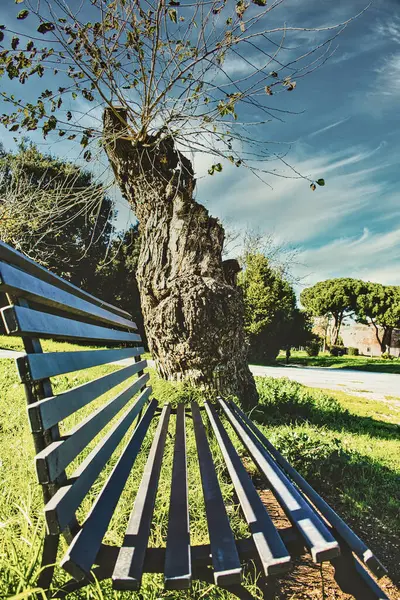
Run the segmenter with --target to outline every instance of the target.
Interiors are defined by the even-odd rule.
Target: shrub
[[[345,354],[345,348],[342,346],[331,346],[329,350],[331,355],[337,357],[337,356],[341,356]]]
[[[320,343],[316,340],[311,340],[306,346],[305,348],[308,356],[313,357],[315,357],[319,355],[320,349]]]
[[[392,355],[387,352],[383,353],[382,352],[381,358],[385,360],[392,360],[395,358]]]
[[[353,356],[358,356],[359,354],[359,349],[354,347],[349,347],[347,351],[348,355]]]

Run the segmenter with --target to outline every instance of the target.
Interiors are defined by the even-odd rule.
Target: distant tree
[[[70,162],[62,160],[40,152],[36,146],[30,144],[22,143],[16,154],[3,152],[0,158],[0,239],[16,248],[73,283],[90,291],[94,288],[92,280],[98,266],[104,258],[114,232],[113,222],[114,214],[113,204],[100,185],[94,183],[92,174]]]
[[[282,276],[280,272],[271,267],[267,258],[261,253],[255,254],[247,253],[244,258],[244,269],[239,275],[239,284],[243,291],[245,310],[245,329],[248,335],[250,348],[250,361],[264,363],[273,361],[281,348],[285,347],[291,330],[294,316],[296,312],[296,298],[292,287]]]
[[[357,280],[349,278],[339,278],[322,281],[317,283],[313,286],[303,290],[300,295],[300,300],[306,311],[314,316],[321,317],[329,317],[333,319],[333,324],[331,342],[333,345],[337,344],[342,323],[345,317],[355,314],[358,290],[361,283]]]
[[[160,373],[168,379],[184,378],[213,387],[217,370],[226,393],[234,393],[250,404],[258,399],[244,349],[243,308],[239,291],[226,278],[221,256],[225,229],[195,198],[196,177],[188,153],[207,153],[212,159],[209,175],[219,174],[227,163],[252,170],[261,179],[276,172],[269,163],[272,157],[288,168],[291,177],[306,179],[313,190],[325,184],[323,178],[314,181],[290,168],[285,159],[286,153],[268,142],[269,119],[279,119],[282,109],[278,94],[295,94],[296,85],[309,73],[323,65],[333,51],[332,41],[352,19],[323,28],[287,27],[285,14],[280,25],[273,18],[283,1],[260,0],[231,2],[195,0],[191,3],[129,0],[78,2],[26,2],[16,10],[16,22],[9,28],[0,24],[0,75],[13,80],[11,92],[1,91],[8,108],[0,120],[11,132],[41,129],[44,136],[57,135],[66,140],[78,140],[87,162],[105,150],[120,188],[139,219],[142,241],[137,274],[149,342]],[[288,47],[288,36],[307,31],[305,46],[299,48],[299,37]],[[36,87],[26,102],[21,86],[29,87],[33,81]],[[231,72],[235,62],[247,69],[245,74]],[[98,118],[95,109],[104,111],[103,123]]]
[[[363,282],[358,294],[356,303],[357,321],[366,324],[372,324],[375,330],[376,339],[380,345],[381,353],[390,352],[393,329],[400,327],[400,286],[385,286],[379,283]]]
[[[134,316],[143,336],[143,321],[136,277],[137,262],[140,249],[140,243],[137,225],[124,234],[116,235],[113,223],[115,214],[112,203],[102,187],[94,183],[91,173],[71,163],[42,153],[33,145],[23,143],[17,153],[8,153],[0,149],[0,239],[26,254],[62,277],[109,302],[125,309]],[[52,210],[57,212],[58,218],[53,219]],[[81,209],[76,210],[77,201]]]

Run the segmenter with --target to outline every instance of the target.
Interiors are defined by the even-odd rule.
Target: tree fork
[[[160,375],[168,380],[186,380],[216,392],[236,395],[246,407],[254,405],[258,399],[253,377],[247,365],[247,348],[243,326],[244,310],[241,292],[236,285],[235,269],[232,264],[226,265],[222,260],[224,229],[217,219],[210,216],[205,208],[194,200],[195,179],[191,162],[175,148],[174,140],[164,128],[155,135],[134,135],[127,125],[127,112],[121,108],[104,110],[104,146],[123,194],[132,207],[139,221],[141,244],[137,273],[137,277],[147,338]]]

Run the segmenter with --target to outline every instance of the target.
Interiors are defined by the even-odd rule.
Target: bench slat
[[[138,414],[139,414],[151,393],[151,387],[147,387],[135,404],[128,409],[121,418],[86,458],[71,476],[72,483],[59,489],[45,507],[46,521],[50,534],[57,534],[63,531],[68,525],[73,517],[75,512],[107,462]],[[158,404],[154,398],[149,405],[149,417],[153,415]]]
[[[139,356],[144,353],[144,347],[137,347],[135,348],[128,348],[104,350],[73,351],[65,352],[54,352],[39,354],[28,354],[16,359],[18,371],[21,381],[27,383],[55,376],[85,369]]]
[[[234,430],[248,451],[253,460],[268,481],[274,494],[280,503],[288,517],[296,527],[302,536],[307,547],[310,551],[314,562],[320,562],[334,558],[340,554],[339,545],[317,514],[310,507],[300,493],[276,464],[266,451],[256,439],[253,433],[245,429],[223,399],[219,398],[218,400]]]
[[[133,321],[113,313],[84,299],[78,297],[49,283],[43,281],[9,264],[0,262],[0,287],[1,291],[9,293],[15,296],[21,296],[32,301],[61,310],[93,319],[117,326],[137,330],[136,324]]]
[[[12,334],[43,338],[51,338],[67,340],[77,340],[111,342],[137,342],[142,340],[138,334],[127,332],[109,329],[105,327],[94,325],[84,323],[19,306],[10,306],[2,309],[2,314],[7,333]]]
[[[154,412],[149,406],[139,424],[133,433],[123,452],[101,491],[81,529],[75,537],[61,563],[61,567],[79,581],[86,577],[94,564],[104,536],[124,487],[138,455],[143,441],[150,425]]]
[[[68,434],[63,440],[52,443],[42,451],[36,455],[36,466],[39,482],[44,483],[53,482],[57,477],[107,424],[143,386],[149,379],[149,374],[145,374],[128,385],[125,389],[89,416]]]
[[[231,585],[240,583],[242,570],[233,534],[226,511],[212,456],[206,435],[198,404],[193,402],[191,406],[203,492],[206,512],[214,574],[215,585]]]
[[[164,577],[166,590],[181,590],[190,588],[192,574],[190,544],[188,494],[187,471],[186,442],[185,419],[185,405],[181,402],[177,408],[175,442],[170,501]]]
[[[276,461],[282,467],[322,514],[345,541],[351,549],[368,567],[377,577],[381,577],[387,573],[387,570],[373,553],[371,549],[361,540],[329,505],[291,465],[278,451],[266,437],[235,403],[231,402],[230,404],[243,421],[253,432],[259,439]]]
[[[165,444],[171,408],[169,404],[163,407],[159,422],[145,467],[143,475],[126,532],[123,544],[119,552],[112,578],[114,588],[120,590],[139,590],[143,572],[145,557],[153,514]]]
[[[28,413],[32,431],[36,432],[48,429],[60,421],[64,419],[115,387],[130,377],[142,370],[146,367],[146,361],[140,361],[93,380],[49,398],[44,399],[28,406]]]
[[[284,573],[291,569],[291,558],[254,486],[235,449],[214,408],[207,402],[205,406],[206,411],[226,464],[230,476],[234,486],[245,517],[253,537],[265,575],[272,575]]]
[[[125,318],[130,319],[131,315],[127,312],[100,299],[93,296],[89,293],[81,289],[50,271],[3,242],[0,242],[0,259],[18,267],[41,280],[49,283],[59,288],[67,291],[96,305],[106,309]]]

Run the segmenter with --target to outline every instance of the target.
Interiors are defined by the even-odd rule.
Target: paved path
[[[0,359],[2,358],[6,358],[10,359],[19,357],[24,355],[24,352],[19,352],[10,350],[0,349]]]
[[[298,382],[307,386],[341,391],[373,400],[387,401],[389,396],[398,399],[390,402],[400,407],[400,375],[383,373],[369,372],[346,369],[335,369],[312,367],[307,368],[284,366],[273,367],[255,366],[250,366],[253,375],[274,377],[278,378],[285,377]]]
[[[307,386],[343,391],[357,396],[361,396],[367,399],[385,401],[392,405],[400,408],[400,375],[394,374],[376,373],[346,369],[335,369],[312,367],[304,368],[300,367],[272,366],[255,366],[251,365],[250,369],[254,375],[280,378],[286,377]],[[25,353],[0,349],[0,358],[17,358]],[[133,359],[125,359],[114,364],[126,365],[131,363]],[[148,360],[149,367],[154,367],[154,361]]]

